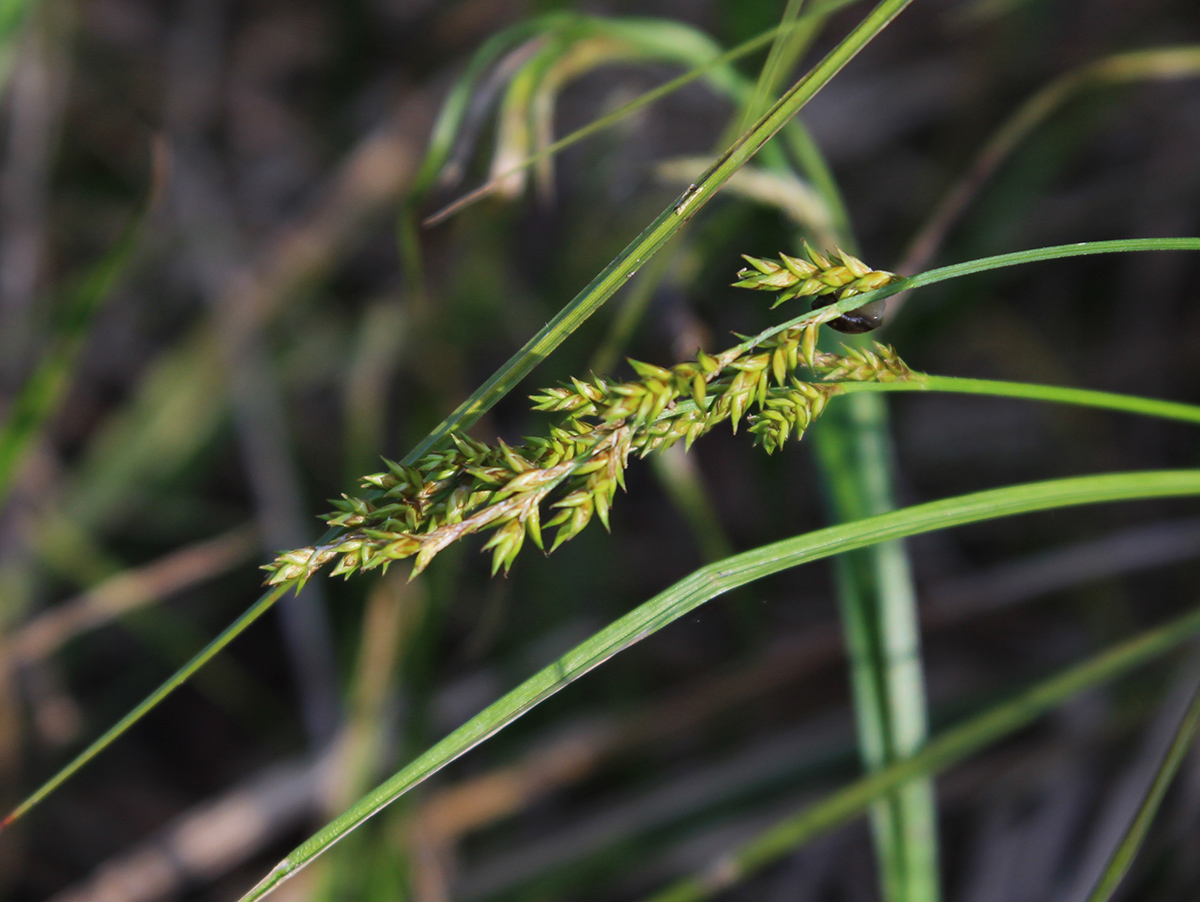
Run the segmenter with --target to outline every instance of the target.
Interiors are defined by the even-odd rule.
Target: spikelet
[[[805,242],[804,251],[808,259],[799,258],[780,253],[778,262],[742,255],[751,266],[740,271],[734,287],[779,292],[773,307],[795,297],[814,297],[836,294],[839,300],[884,286],[900,278],[893,273],[872,269],[857,258],[838,248],[826,254],[820,254]]]

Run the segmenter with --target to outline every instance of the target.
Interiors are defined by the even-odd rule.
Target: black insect
[[[846,312],[826,324],[834,329],[847,334],[860,334],[874,330],[883,324],[886,305],[885,299],[878,299],[858,308]],[[811,308],[815,310],[829,305],[837,301],[836,297],[831,295],[814,298]]]

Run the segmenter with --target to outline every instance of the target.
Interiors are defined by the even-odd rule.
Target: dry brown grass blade
[[[40,614],[12,633],[3,645],[0,657],[16,667],[48,656],[73,637],[111,621],[118,617],[219,575],[249,560],[259,546],[256,529],[244,525],[219,536],[177,550],[145,565],[124,571],[95,587]]]

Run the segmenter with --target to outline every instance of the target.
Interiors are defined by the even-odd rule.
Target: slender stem
[[[804,313],[766,329],[737,346],[739,350],[748,351],[782,331],[815,322],[823,323],[835,319],[841,314],[881,299],[914,289],[965,276],[1007,267],[1072,257],[1116,253],[1160,251],[1200,251],[1200,238],[1194,237],[1125,239],[1075,243],[1031,249],[976,259],[931,270],[913,276],[900,278],[886,286],[842,299],[830,305]]]
[[[264,594],[245,612],[177,672],[97,739],[52,778],[40,787],[0,822],[0,831],[18,819],[57,788],[197,671],[276,602],[291,587],[284,585],[275,588]]]
[[[945,196],[912,240],[898,267],[902,273],[925,267],[937,252],[947,233],[982,187],[1017,146],[1035,129],[1070,99],[1088,87],[1109,85],[1148,79],[1176,79],[1200,74],[1200,45],[1138,51],[1110,56],[1066,73],[1048,84],[1023,104],[989,139],[964,175]]]

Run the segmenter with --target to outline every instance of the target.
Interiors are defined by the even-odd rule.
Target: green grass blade
[[[6,83],[16,56],[16,47],[24,26],[33,10],[38,4],[38,0],[0,0],[0,85]]]
[[[613,127],[637,111],[665,97],[696,80],[766,46],[775,36],[778,30],[776,26],[693,68],[681,75],[635,98],[607,114],[577,129],[527,157],[490,179],[484,184],[437,211],[423,220],[424,225],[433,226],[493,193],[513,176],[541,163],[580,141]]]
[[[703,567],[617,620],[533,676],[425,752],[296,849],[243,897],[242,902],[259,900],[361,824],[415,786],[598,665],[721,594],[779,571],[887,540],[1015,514],[1097,502],[1200,494],[1200,470],[1156,471],[1081,477],[1014,486],[932,502],[824,529],[764,546]],[[905,780],[921,773],[910,766],[915,757],[903,763]]]
[[[18,393],[0,427],[0,506],[6,498],[25,454],[47,420],[57,408],[66,391],[96,312],[100,309],[127,268],[138,246],[144,224],[156,197],[159,178],[157,173],[146,201],[133,216],[112,248],[90,269],[77,286],[67,294],[57,315],[50,342],[33,371]]]
[[[867,770],[880,770],[916,753],[928,738],[927,702],[922,664],[916,590],[905,545],[893,540],[838,557],[835,568],[839,606],[847,648],[860,753]],[[844,522],[893,509],[891,438],[884,398],[866,394],[833,408],[816,430],[815,443],[822,481],[834,519]],[[940,896],[939,849],[935,788],[929,779],[916,779],[873,805],[871,819],[881,893],[886,902],[937,902]],[[839,188],[817,145],[801,127],[784,135],[792,154],[822,196],[840,246],[854,251],[857,244]],[[849,345],[865,345],[869,340],[862,336],[849,339]]]
[[[933,739],[914,756],[883,770],[862,778],[829,797],[776,824],[730,853],[720,857],[708,873],[683,880],[652,897],[651,902],[698,902],[738,882],[809,841],[862,813],[872,802],[915,777],[937,773],[1019,729],[1080,692],[1100,686],[1142,664],[1158,658],[1200,632],[1200,608],[1165,625],[1147,631],[1033,686],[1009,701],[996,706]]]
[[[1190,404],[1094,390],[1026,383],[921,374],[916,374],[914,381],[889,383],[841,383],[845,393],[866,392],[922,391],[959,393],[1012,398],[1093,407],[1127,413],[1200,424],[1200,406]]]
[[[788,90],[758,122],[720,157],[707,174],[669,206],[589,284],[479,388],[404,458],[410,464],[443,440],[452,430],[468,428],[531,371],[613,294],[632,275],[691,219],[720,189],[724,183],[763,147],[802,107],[912,0],[883,0],[827,56]]]
[[[733,97],[749,91],[730,64],[774,42],[785,31],[779,26],[774,26],[731,49],[702,60],[694,52],[686,59],[679,55],[679,47],[671,47],[674,56],[693,65],[687,72],[637,97],[609,113],[575,130],[492,177],[487,182],[438,210],[422,221],[427,226],[435,225],[493,193],[513,176],[545,161],[578,142],[610,128],[639,110],[665,97],[696,80],[707,76],[715,88]],[[786,28],[787,33],[808,35],[832,13],[859,0],[826,0],[801,15]],[[431,141],[430,156],[436,155],[443,162],[427,166],[443,166],[452,135],[451,117],[447,117],[447,125],[442,128],[437,141]],[[790,143],[804,144],[803,128],[790,127],[786,130]],[[419,202],[423,193],[414,195],[412,202]],[[423,190],[433,181],[431,176],[423,186]]]
[[[742,130],[746,129],[766,108],[768,100],[774,93],[786,70],[794,64],[811,37],[810,29],[799,30],[794,27],[799,19],[804,0],[788,0],[766,61],[762,68],[749,101],[744,108]]]
[[[1169,787],[1200,731],[1200,686],[1198,686],[1146,795],[1116,850],[1107,863],[1096,885],[1088,897],[1087,902],[1109,902],[1127,873],[1143,843],[1150,826]]]
[[[1044,247],[980,258],[931,270],[909,277],[901,278],[884,287],[852,296],[816,310],[807,312],[768,328],[746,340],[739,347],[749,349],[784,330],[807,323],[828,321],[847,311],[860,307],[876,299],[885,298],[914,289],[965,276],[1008,267],[1065,258],[1113,253],[1163,251],[1200,251],[1200,237],[1171,237],[1096,241]]]
[[[433,127],[425,158],[414,180],[410,197],[421,198],[432,188],[443,173],[469,112],[471,99],[487,72],[502,56],[521,43],[561,24],[569,18],[563,14],[552,13],[518,23],[492,36],[475,53],[463,74],[456,81],[445,100]]]
[[[867,770],[878,771],[916,753],[925,742],[928,730],[915,589],[905,547],[896,540],[839,556],[836,563],[838,597],[851,672],[851,682],[861,755]],[[829,409],[817,425],[814,438],[823,481],[834,517],[844,523],[893,509],[891,452],[886,407],[881,396],[858,395]],[[870,812],[883,897],[890,902],[925,902],[939,897],[934,789],[928,780],[915,780],[878,802]]]

